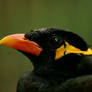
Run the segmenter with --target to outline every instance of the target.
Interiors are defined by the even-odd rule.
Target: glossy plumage
[[[11,36],[6,37],[0,41],[0,44],[16,49],[28,57],[32,63],[34,67],[34,69],[27,72],[19,79],[17,87],[17,92],[92,92],[92,52],[91,48],[88,47],[88,45],[85,40],[76,34],[72,32],[66,30],[54,28],[44,28],[46,29],[42,29],[31,31],[25,34],[9,35]],[[22,48],[23,46],[27,48]],[[21,37],[18,36],[22,35],[21,36]],[[12,42],[9,41],[11,40]],[[20,47],[19,45],[20,43]]]
[[[25,37],[29,40],[34,41],[40,45],[43,49],[42,53],[37,57],[33,55],[29,55],[28,53],[22,52],[23,53],[31,60],[34,66],[34,70],[29,72],[25,73],[19,81],[17,88],[17,92],[92,92],[92,56],[90,55],[87,56],[78,54],[72,54],[66,55],[58,60],[55,60],[55,54],[56,50],[60,45],[64,44],[64,41],[66,41],[73,45],[74,46],[84,51],[88,49],[88,45],[87,44],[81,37],[76,34],[69,31],[53,28],[45,28],[47,29],[36,30],[31,32],[31,30],[29,33],[25,34]]]

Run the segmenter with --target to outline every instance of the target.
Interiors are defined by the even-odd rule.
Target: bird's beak
[[[4,45],[11,48],[22,51],[28,53],[32,54],[33,55],[39,56],[42,50],[42,49],[36,42],[27,40],[24,35],[26,34],[14,34],[12,35],[7,36],[0,40],[0,44]]]

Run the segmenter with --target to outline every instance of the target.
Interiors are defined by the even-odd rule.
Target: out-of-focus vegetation
[[[46,27],[57,27],[62,28],[69,29],[75,32],[85,38],[88,43],[88,44],[92,45],[91,34],[92,36],[92,0],[0,0],[0,38],[1,38],[9,34],[18,33],[24,33],[30,31],[30,29],[36,29]],[[6,47],[2,46],[0,46],[0,92],[15,92],[16,90],[16,85],[18,80],[23,73],[32,69],[32,66],[29,60],[24,56],[20,53],[16,51]]]

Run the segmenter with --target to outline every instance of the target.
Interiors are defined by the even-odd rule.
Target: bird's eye
[[[54,40],[57,42],[58,40],[55,36]]]
[[[59,43],[60,43],[58,38],[57,35],[53,35],[55,34],[48,36],[48,40],[50,44],[49,43],[49,47],[54,48],[52,49],[57,49],[55,48],[59,47]]]
[[[56,35],[53,35],[52,38],[53,41],[58,42],[58,39]]]

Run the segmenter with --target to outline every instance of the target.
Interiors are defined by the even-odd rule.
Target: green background
[[[76,33],[80,35],[87,41],[89,45],[92,45],[92,39],[91,41],[92,35],[91,37],[92,31],[92,0],[0,0],[0,39],[5,36],[9,34],[18,33],[25,33],[29,31],[31,30],[29,29],[37,29],[47,27],[55,27],[69,29]],[[28,71],[33,68],[29,60],[24,56],[20,53],[15,50],[2,46],[0,46],[0,92],[15,92],[16,90],[16,88],[17,82],[24,72]]]

